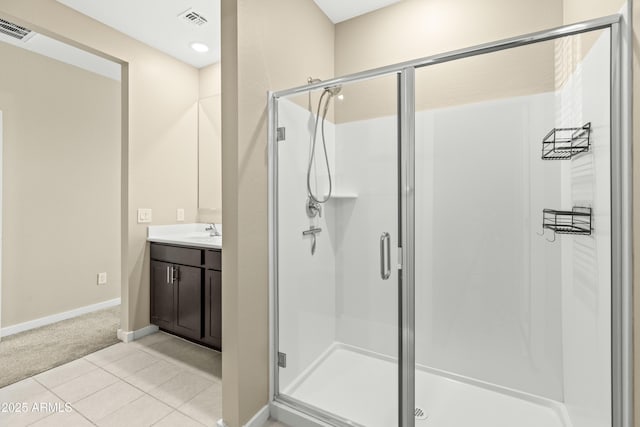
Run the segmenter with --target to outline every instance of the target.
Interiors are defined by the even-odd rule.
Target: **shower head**
[[[340,93],[342,88],[340,85],[335,85],[337,86],[327,87],[326,86],[325,91],[327,91],[332,97],[336,96]]]

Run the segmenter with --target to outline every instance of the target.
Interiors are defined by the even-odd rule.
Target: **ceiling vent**
[[[25,42],[32,37],[35,33],[31,30],[26,28],[2,19],[0,19],[0,33]]]
[[[198,13],[191,8],[178,15],[180,19],[193,25],[200,26],[205,25],[208,21],[202,14]]]

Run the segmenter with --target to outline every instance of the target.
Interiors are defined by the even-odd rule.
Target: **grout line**
[[[76,402],[72,403],[73,402],[69,402],[73,407],[76,412],[80,413],[80,411],[76,408],[75,408],[74,404],[83,400],[117,383],[117,381],[114,382],[110,384],[108,384],[101,388],[81,398]],[[120,380],[118,377],[100,367],[97,367],[97,369],[95,369],[87,373],[87,374],[99,369],[112,376],[116,378],[116,380]],[[57,394],[54,390],[49,390],[63,401],[67,402],[63,397]],[[81,377],[77,377],[73,379],[76,379]]]
[[[203,425],[207,425],[206,423],[202,422],[183,412],[178,409],[176,409],[175,412],[177,412],[186,417],[197,422],[198,423]],[[183,406],[182,404],[181,406]]]
[[[150,396],[168,406],[172,408],[174,407],[170,405],[170,404],[159,399],[149,393],[149,391],[153,390],[168,382],[172,380],[176,377],[182,373],[179,372],[174,375],[165,381],[153,387],[147,391],[146,391],[142,389],[136,385],[127,381],[128,380],[126,379],[136,374],[133,374],[126,378],[119,378],[124,382],[125,382],[133,387]],[[159,361],[154,363],[154,364],[159,362]],[[149,366],[153,366],[153,363],[152,365]],[[146,369],[145,367],[143,370]]]
[[[40,375],[51,371],[59,368],[67,364],[83,359],[82,358],[78,359],[75,359],[71,361],[61,365],[53,367],[45,371],[38,373],[24,379],[31,378],[41,385],[46,389],[50,391],[54,391],[46,385],[37,378]],[[86,374],[94,371],[96,366],[93,363],[94,368],[81,375],[71,378],[57,385],[56,387],[60,386],[69,382]],[[91,363],[88,360],[87,362]]]
[[[116,409],[106,414],[101,418],[95,422],[89,419],[90,422],[95,425],[99,425],[96,423],[101,420],[130,404],[138,399],[143,396],[138,397],[128,402]],[[117,381],[104,387],[99,390],[84,397],[76,402],[77,403],[86,399],[109,387],[116,385]],[[83,417],[88,419],[81,411],[72,404],[73,409],[79,414],[83,415]],[[119,381],[123,381],[120,378],[116,377]],[[108,371],[104,371],[108,373]],[[127,384],[129,383],[124,383]]]
[[[178,413],[201,425],[204,426],[206,426],[206,424],[202,423],[199,421],[185,414],[174,408],[173,409],[173,410],[164,417],[152,424],[152,426],[154,426],[161,422],[163,420],[168,417],[174,413]]]
[[[39,384],[43,386],[47,390],[63,402],[65,403],[69,403],[76,414],[78,414],[89,422],[93,425],[97,425],[94,423],[75,407],[72,403],[68,401],[58,394],[52,389],[48,388],[48,387],[41,383],[33,377],[32,378]],[[35,424],[40,421],[44,420],[46,418],[53,417],[58,415],[56,412],[30,424],[31,425]],[[96,370],[94,369],[78,377],[76,377],[71,380],[66,382],[69,382]],[[66,383],[63,383],[58,386],[64,385]]]
[[[195,374],[205,379],[216,382],[222,383],[222,378],[215,375],[215,374],[203,371],[196,367],[195,367],[184,361],[167,355],[152,348],[154,344],[144,348],[139,348],[142,346],[137,346],[137,349],[150,355],[156,357],[169,363],[171,363],[185,370]],[[210,349],[180,338],[175,337],[187,343],[212,351],[213,353],[222,354],[214,350]]]
[[[171,411],[163,417],[162,417],[158,420],[156,422],[152,423],[150,427],[154,426],[161,422],[161,421],[165,419],[175,412],[175,409]]]
[[[115,410],[107,414],[98,420],[97,421],[95,425],[100,422],[112,415],[116,412],[126,407],[127,406],[132,404],[141,399],[145,398],[145,395],[150,397],[155,400],[163,404],[168,407],[168,408],[173,409],[171,406],[150,395],[147,393],[143,392],[143,394],[137,398],[136,398]],[[172,412],[170,410],[169,414]]]
[[[72,406],[73,409],[75,413],[79,414],[79,415],[90,423],[95,426],[97,426],[98,425],[91,420],[84,414],[81,412],[76,408]]]

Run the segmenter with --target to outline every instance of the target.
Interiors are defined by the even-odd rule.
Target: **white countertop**
[[[193,224],[183,224],[156,226],[149,226],[147,230],[147,241],[154,242],[196,247],[214,249],[222,249],[222,236],[210,236],[210,232],[204,229],[210,224],[204,224],[197,223]],[[215,224],[219,232],[222,233],[222,224]]]

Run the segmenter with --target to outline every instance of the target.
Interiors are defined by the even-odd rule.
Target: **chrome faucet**
[[[205,231],[209,231],[211,237],[218,236],[222,235],[221,234],[217,229],[216,225],[213,223],[206,225]]]
[[[322,207],[320,203],[316,201],[314,201],[310,196],[307,200],[306,205],[306,211],[309,218],[313,218],[317,216],[322,217]]]

